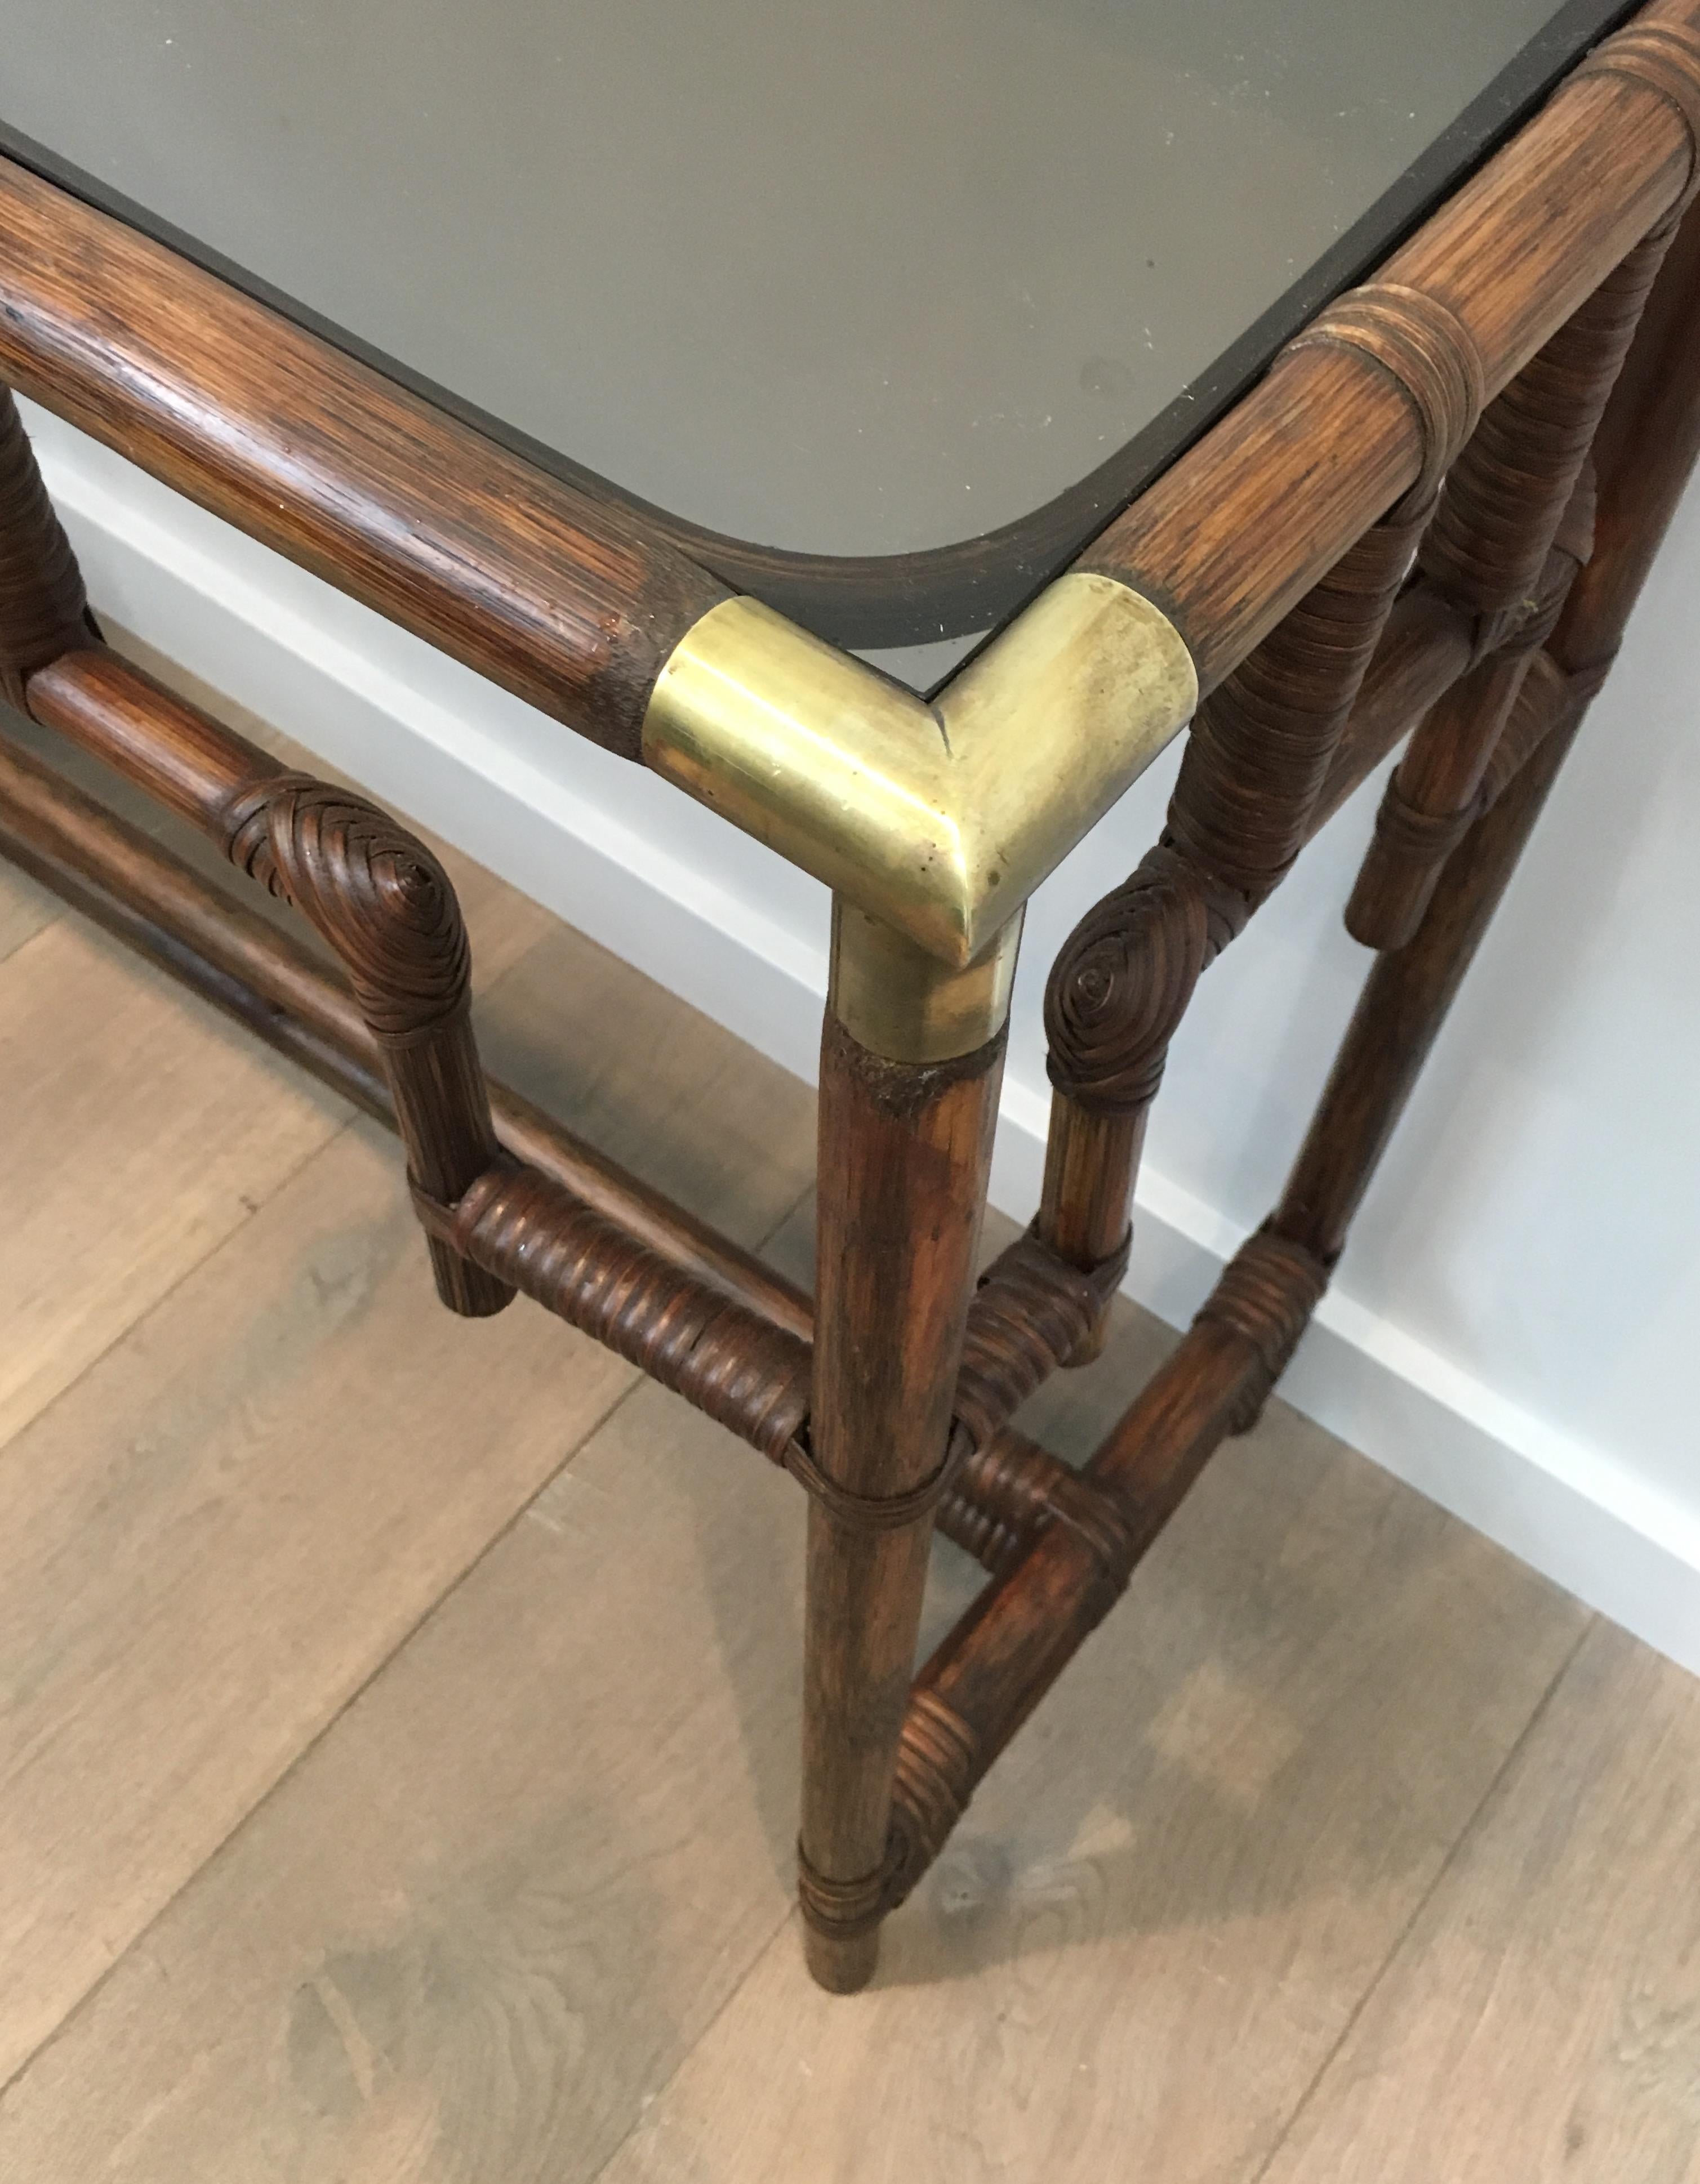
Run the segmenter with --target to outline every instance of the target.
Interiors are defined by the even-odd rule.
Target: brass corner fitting
[[[1062,577],[956,677],[934,705],[745,597],[712,608],[677,644],[655,685],[644,723],[644,752],[649,766],[834,889],[834,1006],[863,1043],[911,1060],[945,1060],[990,1038],[1006,1009],[1020,912],[1030,894],[1190,718],[1198,695],[1196,670],[1180,635],[1158,609],[1125,584],[1094,572]]]

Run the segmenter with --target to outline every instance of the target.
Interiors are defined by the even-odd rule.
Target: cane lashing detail
[[[1249,1239],[1231,1261],[1194,1323],[1222,1326],[1240,1335],[1256,1353],[1264,1374],[1263,1385],[1247,1388],[1231,1416],[1229,1432],[1243,1433],[1257,1422],[1268,1393],[1279,1379],[1326,1290],[1329,1278],[1328,1268],[1301,1244],[1267,1228]]]
[[[1512,711],[1530,656],[1552,631],[1575,568],[1588,557],[1594,486],[1586,471],[1588,451],[1675,229],[1666,219],[1623,261],[1491,405],[1450,475],[1420,555],[1424,578],[1471,621],[1477,671],[1420,724],[1386,791],[1376,832],[1346,913],[1348,930],[1366,946],[1400,946],[1415,930],[1445,858],[1463,836],[1491,750]],[[1565,532],[1572,552],[1554,558],[1554,547]]]
[[[987,1765],[973,1729],[934,1693],[922,1686],[913,1693],[898,1752],[894,1791],[894,1825],[884,1880],[886,1908],[894,1908],[906,1897],[921,1875],[936,1858],[966,1808]]]
[[[1602,75],[1624,77],[1654,89],[1680,114],[1687,129],[1691,148],[1691,171],[1688,183],[1675,210],[1684,211],[1700,189],[1700,31],[1689,21],[1639,22],[1617,32],[1578,66],[1572,81]]]
[[[429,1200],[451,1203],[499,1159],[499,1150],[470,1020],[470,948],[453,887],[432,852],[368,800],[305,776],[285,772],[255,783],[226,806],[225,848],[231,862],[298,911],[320,933],[343,964],[364,1017],[382,1054],[415,1187]],[[430,1255],[443,1302],[465,1317],[488,1316],[510,1302],[515,1290],[433,1236]]]
[[[20,710],[25,709],[24,688],[29,675],[70,650],[95,640],[81,575],[64,532],[49,501],[10,391],[0,386],[0,691]]]
[[[1076,1355],[1118,1290],[1127,1264],[1126,1245],[1088,1273],[1069,1267],[1030,1230],[1001,1254],[982,1278],[969,1309],[956,1398],[956,1415],[982,1449],[1043,1381]]]
[[[688,1274],[535,1170],[503,1162],[480,1177],[452,1209],[426,1209],[459,1252],[677,1392],[774,1461],[782,1463],[808,1412],[809,1346]]]
[[[1639,245],[1490,405],[1467,448],[1450,471],[1434,521],[1423,542],[1419,560],[1425,579],[1478,621],[1478,658],[1520,632],[1532,609],[1545,562],[1576,490],[1604,408],[1675,230],[1667,220]]]
[[[1053,1086],[1082,1106],[1101,1112],[1129,1112],[1148,1106],[1160,1084],[1169,1044],[1206,963],[1244,920],[1244,903],[1211,885],[1208,878],[1182,855],[1160,849],[1151,853],[1126,883],[1099,903],[1073,932],[1052,969],[1045,1000],[1049,1072]]]
[[[1329,574],[1204,704],[1191,729],[1168,819],[1166,839],[1221,884],[1234,889],[1253,910],[1267,899],[1297,859],[1340,736],[1402,584],[1411,569],[1433,500],[1408,496],[1401,510],[1365,532]]]
[[[1458,315],[1437,297],[1397,282],[1365,285],[1338,300],[1286,346],[1288,354],[1318,347],[1346,347],[1368,354],[1389,374],[1417,416],[1423,450],[1418,478],[1405,499],[1404,508],[1427,512],[1447,471],[1474,431],[1486,397],[1486,369],[1474,336]]]
[[[805,1437],[794,1438],[786,1449],[781,1461],[834,1524],[844,1530],[877,1533],[900,1530],[934,1512],[950,1490],[973,1443],[960,1424],[950,1431],[944,1457],[934,1471],[911,1487],[893,1494],[872,1494],[847,1487],[817,1464]]]
[[[451,884],[432,853],[369,800],[304,775],[287,772],[258,785],[231,807],[226,853],[233,864],[309,919],[341,959],[370,1028],[384,1044],[403,1046],[420,1039],[466,1006],[470,988],[470,946]]]
[[[849,1880],[839,1880],[822,1873],[811,1860],[800,1837],[796,1848],[799,1907],[807,1928],[829,1942],[852,1943],[872,1936],[896,1903],[893,1870],[884,1863]]]
[[[960,1470],[939,1506],[939,1529],[995,1575],[1014,1561],[1077,1475],[1049,1450],[1009,1428],[983,1446],[970,1445]]]

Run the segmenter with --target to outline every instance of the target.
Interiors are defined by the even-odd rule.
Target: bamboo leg
[[[1415,933],[1442,863],[1467,832],[1496,743],[1512,712],[1529,660],[1555,624],[1575,567],[1588,560],[1596,493],[1588,454],[1674,234],[1673,223],[1662,221],[1604,281],[1491,405],[1447,481],[1446,496],[1420,554],[1424,577],[1473,622],[1477,666],[1418,727],[1385,795],[1374,836],[1346,910],[1346,928],[1367,947],[1398,948]]]
[[[1273,1224],[1277,1234],[1302,1245],[1328,1266],[1339,1256],[1350,1224],[1532,828],[1580,721],[1580,710],[1546,736],[1540,748],[1446,865],[1415,939],[1380,957],[1368,978]]]
[[[1180,1502],[1223,1437],[1255,1418],[1322,1293],[1329,1264],[1561,762],[1580,710],[1572,706],[1446,866],[1417,941],[1379,960],[1281,1209],[1233,1261],[1191,1330],[1094,1455],[1086,1478],[1106,1496],[1118,1524],[1051,1522],[984,1591],[922,1671],[904,1727],[898,1764],[898,1894],[906,1892],[937,1855],[979,1781],[1123,1589],[1132,1568]]]
[[[1056,961],[1046,992],[1046,1024],[1054,1095],[1038,1237],[1061,1260],[1089,1273],[1125,1250],[1147,1115],[1160,1082],[1169,1039],[1182,1019],[1197,977],[1283,878],[1302,847],[1342,735],[1384,634],[1438,488],[1444,459],[1474,412],[1463,399],[1411,493],[1351,547],[1331,571],[1201,707],[1190,734],[1162,843],[1123,888],[1086,915]],[[1084,1364],[1102,1349],[1103,1316],[1069,1362]]]
[[[1384,956],[1373,971],[1272,1226],[1330,1265],[1344,1245],[1347,1228],[1591,697],[1600,685],[1700,446],[1700,224],[1690,214],[1670,251],[1602,425],[1598,438],[1599,497],[1595,551],[1572,587],[1540,668],[1551,724],[1519,769],[1446,865],[1415,940]]]
[[[800,1887],[809,1967],[823,1987],[850,1992],[872,1976],[888,1891],[888,1839],[894,1763],[913,1668],[933,1513],[924,1491],[945,1465],[1002,1065],[1004,1034],[961,1058],[932,1066],[893,1061],[868,1051],[829,1012],[825,1028],[821,1088],[817,1301],[811,1454],[824,1482],[810,1513]],[[922,1504],[900,1522],[906,1496]]]

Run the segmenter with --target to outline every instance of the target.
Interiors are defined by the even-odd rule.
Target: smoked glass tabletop
[[[14,156],[151,231],[557,471],[648,507],[702,560],[847,644],[918,644],[983,629],[1013,608],[1191,437],[1329,293],[1363,274],[1625,8],[1616,0],[0,0],[0,143]]]

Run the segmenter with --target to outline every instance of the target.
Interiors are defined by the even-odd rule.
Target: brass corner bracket
[[[980,961],[1032,892],[1191,717],[1199,688],[1192,660],[1173,624],[1144,597],[1111,577],[1074,571],[1058,580],[956,677],[934,706],[747,597],[721,603],[700,619],[672,652],[655,688],[644,726],[644,755],[650,766],[953,971]]]

